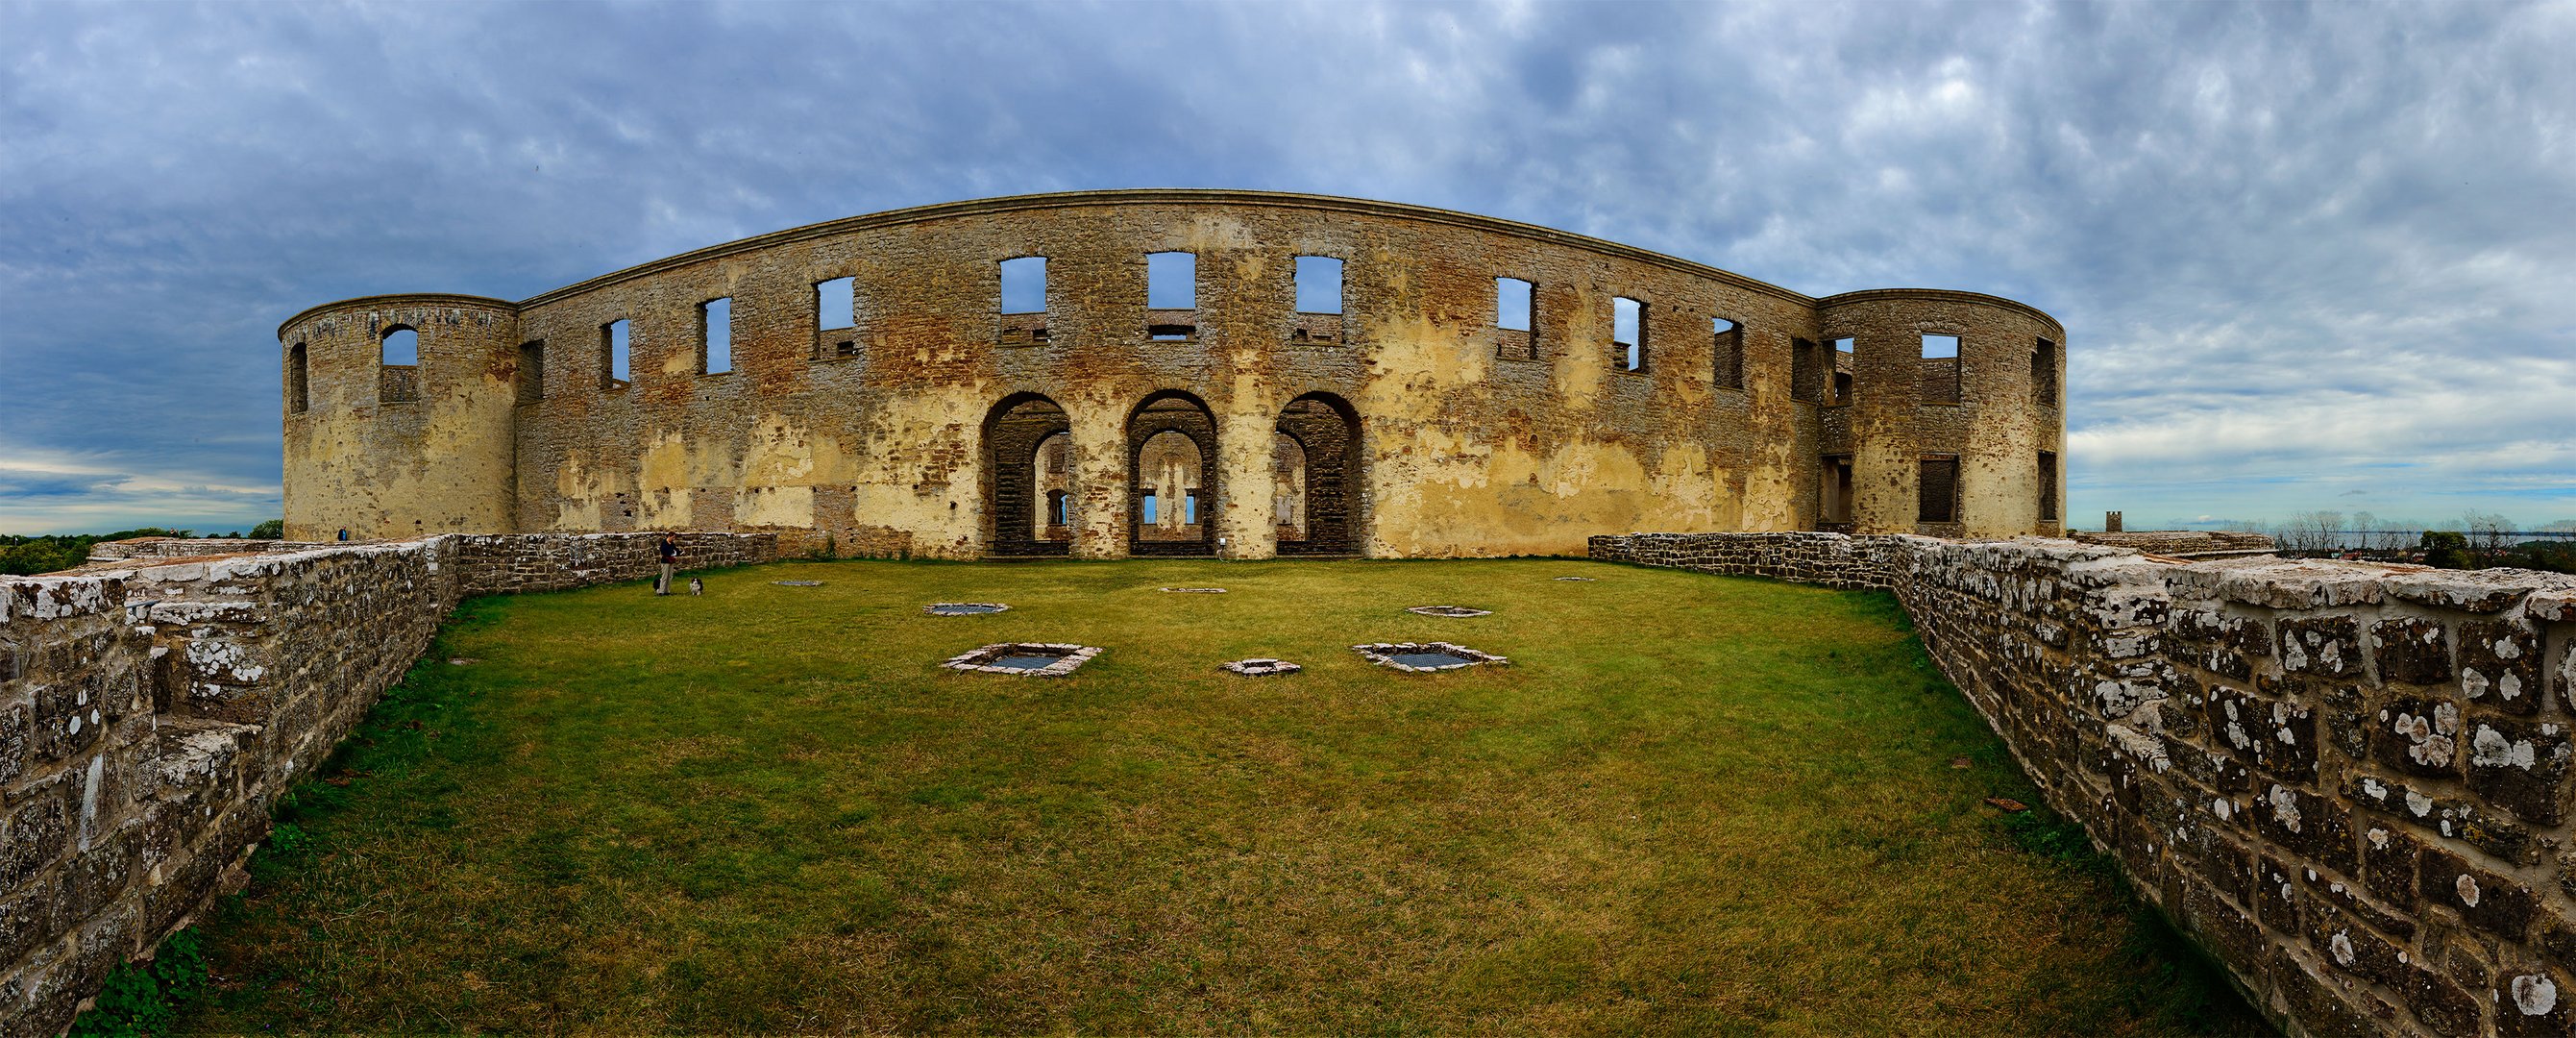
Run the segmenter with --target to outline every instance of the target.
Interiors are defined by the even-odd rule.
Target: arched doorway
[[[985,421],[983,434],[988,553],[999,556],[1067,555],[1070,544],[1069,525],[1050,525],[1049,494],[1071,492],[1069,418],[1054,401],[1036,394],[1016,394],[996,404]]]
[[[1280,505],[1274,517],[1280,524],[1277,550],[1281,555],[1348,554],[1358,551],[1360,480],[1360,442],[1357,414],[1345,400],[1331,394],[1318,393],[1301,396],[1284,408],[1275,430],[1288,443],[1273,446],[1275,491],[1294,497]],[[1282,517],[1296,517],[1295,529]],[[1302,472],[1290,472],[1289,467],[1302,465]]]
[[[1071,465],[1071,437],[1067,431],[1047,435],[1034,450],[1032,463],[1033,483],[1032,501],[1037,504],[1032,526],[1032,536],[1039,541],[1070,543],[1072,527],[1076,520],[1074,509],[1075,496]]]
[[[1127,435],[1130,464],[1130,554],[1140,556],[1213,555],[1218,511],[1223,503],[1217,464],[1215,425],[1211,411],[1198,398],[1175,390],[1150,395],[1129,417]]]

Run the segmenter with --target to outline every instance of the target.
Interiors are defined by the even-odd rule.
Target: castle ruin
[[[518,302],[454,295],[380,295],[313,307],[280,328],[288,538],[401,539],[435,534],[678,529],[775,533],[794,549],[884,556],[1144,555],[1433,557],[1579,553],[1588,535],[1646,529],[1692,532],[1818,530],[1990,537],[2059,532],[2064,329],[2030,306],[1971,292],[1895,288],[1813,298],[1721,270],[1565,232],[1436,209],[1296,194],[1143,189],[1025,196],[906,209],[777,232],[637,266]]]

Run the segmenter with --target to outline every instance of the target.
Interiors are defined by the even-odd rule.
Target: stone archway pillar
[[[1230,414],[1218,427],[1220,479],[1226,498],[1218,512],[1219,557],[1231,559],[1269,559],[1277,556],[1277,530],[1272,518],[1275,503],[1272,465],[1275,416],[1269,413],[1237,413]]]
[[[1111,560],[1128,557],[1126,436],[1123,418],[1114,408],[1098,406],[1069,407],[1074,487],[1071,557]]]

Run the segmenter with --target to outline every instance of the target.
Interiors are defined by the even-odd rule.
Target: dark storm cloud
[[[2552,59],[2576,43],[2576,7],[2507,5],[1209,6],[136,6],[41,4],[0,7],[0,83],[0,469],[53,475],[0,482],[0,530],[252,521],[276,514],[276,324],[309,304],[387,291],[453,291],[517,298],[692,247],[860,212],[997,194],[1119,186],[1241,186],[1389,198],[1523,219],[1659,249],[1818,294],[1898,284],[1969,288],[2031,301],[2070,326],[2072,511],[2126,508],[2134,521],[2361,505],[2437,519],[2478,507],[2536,522],[2576,514],[2575,359],[2576,77]]]

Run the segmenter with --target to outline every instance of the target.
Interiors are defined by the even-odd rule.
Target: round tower
[[[1851,527],[1857,533],[1905,533],[1974,538],[2058,533],[2062,529],[2063,329],[2043,312],[2009,300],[1975,293],[1922,289],[1891,289],[1850,293],[1821,299],[1818,308],[1824,350],[1846,345],[1848,379],[1833,402],[1847,407]]]
[[[312,308],[280,326],[286,537],[303,540],[388,540],[446,533],[508,533],[513,527],[515,468],[514,410],[521,394],[516,305],[503,300],[455,295],[392,295],[359,298]]]

